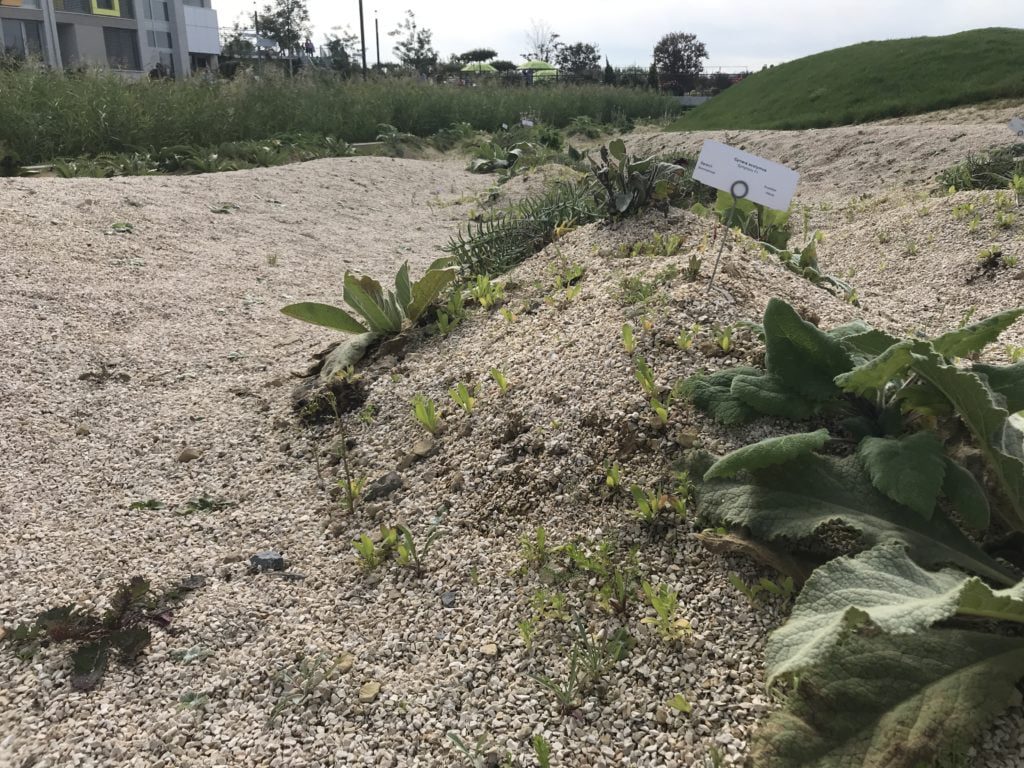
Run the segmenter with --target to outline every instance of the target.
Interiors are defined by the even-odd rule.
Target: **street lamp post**
[[[377,16],[377,11],[375,11],[375,24],[376,46],[376,60],[378,68],[381,66],[380,52],[379,29],[379,19]]]
[[[364,21],[363,4],[362,0],[359,0],[360,33],[361,39],[362,69],[364,80],[367,76],[366,51],[366,47]]]

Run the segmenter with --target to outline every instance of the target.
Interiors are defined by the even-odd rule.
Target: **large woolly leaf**
[[[766,341],[766,367],[768,372],[778,377],[788,389],[812,399],[826,400],[839,392],[834,382],[835,377],[850,370],[853,366],[852,360],[840,342],[804,320],[785,302],[774,298],[769,301],[764,317]]]
[[[914,635],[877,635],[873,632],[847,632],[817,666],[803,674],[785,709],[771,716],[754,737],[752,761],[759,768],[909,768],[931,764],[950,750],[972,740],[1009,702],[1017,681],[1024,675],[1024,639],[960,630],[930,629]]]
[[[401,317],[396,317],[389,307],[380,284],[368,277],[357,278],[350,273],[346,273],[344,283],[344,300],[352,307],[366,320],[369,330],[378,333],[385,333],[394,334],[401,331]]]
[[[1024,581],[1006,590],[993,591],[979,579],[954,570],[926,571],[912,561],[901,546],[879,546],[853,557],[841,557],[820,566],[811,576],[797,599],[788,621],[771,634],[766,649],[767,676],[770,681],[780,676],[799,673],[816,665],[847,630],[869,623],[889,634],[908,634],[922,631],[939,622],[961,614],[1024,623]]]
[[[704,476],[704,480],[731,477],[743,470],[751,471],[790,461],[798,457],[822,449],[829,438],[828,429],[820,429],[814,432],[791,434],[766,439],[756,443],[739,448],[723,457],[710,467]]]
[[[915,347],[913,370],[939,390],[952,404],[961,419],[974,436],[977,446],[985,456],[990,468],[997,479],[1011,509],[1001,515],[1008,526],[1017,531],[1024,530],[1024,437],[1010,420],[1008,411],[997,403],[991,390],[978,375],[946,363],[928,344],[918,343]]]
[[[880,355],[887,349],[901,340],[878,329],[870,329],[862,333],[840,337],[847,348],[858,355],[870,357]]]
[[[817,410],[817,403],[808,401],[805,397],[789,389],[782,380],[771,374],[760,376],[739,375],[732,379],[731,394],[758,413],[793,420],[804,420],[814,415]]]
[[[964,357],[980,351],[991,342],[995,341],[1002,332],[1016,321],[1024,312],[1024,308],[1017,308],[993,315],[981,321],[947,333],[935,339],[932,343],[938,353],[947,358]]]
[[[746,526],[757,539],[796,542],[822,534],[827,526],[838,526],[858,533],[860,549],[884,543],[896,543],[907,547],[911,557],[925,567],[953,563],[1003,584],[1015,583],[1014,575],[971,541],[938,511],[928,520],[876,491],[855,457],[835,458],[808,454],[784,464],[757,471],[738,480],[714,480],[704,484],[700,500],[708,515],[729,525]]]
[[[713,417],[716,421],[729,426],[744,423],[756,417],[757,413],[731,393],[732,382],[738,376],[760,376],[762,372],[754,368],[742,366],[705,375],[697,374],[677,384],[677,395],[691,400],[697,408]]]
[[[972,473],[958,463],[947,457],[947,467],[943,483],[943,493],[968,527],[978,530],[986,529],[990,522],[990,508],[986,494]]]
[[[991,389],[1005,398],[1007,411],[1011,413],[1024,410],[1024,362],[1012,365],[1002,366],[979,364],[975,364],[971,370],[976,373],[983,375]]]
[[[922,431],[898,438],[866,437],[860,442],[857,452],[875,487],[895,501],[909,507],[930,520],[942,487],[946,468],[946,462],[942,442],[933,433]]]
[[[850,371],[836,377],[835,384],[845,391],[863,395],[873,390],[882,389],[888,382],[904,373],[912,361],[911,352],[913,341],[903,341],[892,345],[877,356],[872,358]]]
[[[284,314],[306,322],[323,326],[346,333],[360,334],[368,331],[362,324],[343,309],[335,306],[312,302],[303,302],[285,306],[280,310]]]
[[[833,338],[840,340],[846,339],[852,337],[858,337],[864,334],[872,332],[873,329],[861,320],[855,320],[848,323],[836,326],[826,331],[827,334]]]
[[[451,269],[429,269],[424,276],[412,286],[411,301],[406,310],[406,315],[410,322],[415,323],[434,299],[440,294],[441,290],[454,279],[457,270]]]

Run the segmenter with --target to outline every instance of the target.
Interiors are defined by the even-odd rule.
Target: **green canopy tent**
[[[543,60],[535,59],[526,62],[518,66],[517,69],[522,70],[544,71],[548,70],[555,71],[555,68],[549,63]]]
[[[462,67],[460,71],[466,73],[494,73],[498,71],[490,64],[482,62],[471,62]]]

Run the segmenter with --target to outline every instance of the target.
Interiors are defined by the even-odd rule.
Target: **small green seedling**
[[[621,475],[622,471],[620,466],[617,462],[609,465],[606,461],[605,466],[605,483],[607,488],[613,491],[618,491],[621,487],[622,482]]]
[[[472,298],[485,310],[490,310],[500,305],[504,300],[504,286],[500,283],[494,282],[486,275],[476,275],[475,284],[471,287],[469,292]]]
[[[669,642],[684,639],[692,634],[692,629],[689,621],[676,615],[678,611],[678,593],[670,588],[667,584],[662,583],[657,590],[648,582],[644,581],[642,585],[643,592],[656,613],[656,617],[646,617],[640,621],[656,629],[663,639]]]
[[[551,747],[541,734],[535,734],[533,738],[532,743],[538,764],[538,768],[550,768]]]
[[[728,353],[733,349],[733,344],[732,337],[735,329],[730,325],[715,328],[715,339],[716,343],[723,352]]]
[[[464,383],[460,382],[454,388],[450,389],[448,394],[454,402],[468,414],[472,414],[473,409],[476,403],[476,398],[475,396],[478,391],[478,386],[475,385],[471,387]]]
[[[650,406],[654,416],[655,422],[658,426],[663,428],[667,425],[669,418],[669,403],[667,397],[664,403],[656,397],[650,399]]]
[[[667,701],[666,705],[680,714],[690,714],[692,711],[692,707],[689,701],[681,694],[678,693]]]
[[[422,393],[417,393],[412,400],[412,405],[414,418],[432,435],[436,435],[439,431],[441,427],[441,423],[436,411],[436,407],[434,401]]]
[[[364,569],[368,571],[372,571],[381,565],[390,557],[396,546],[398,533],[394,527],[384,525],[380,526],[380,541],[378,545],[366,534],[361,534],[359,539],[353,540],[352,545]]]
[[[636,348],[636,343],[634,335],[633,328],[630,324],[626,323],[622,325],[621,333],[623,346],[627,354],[632,355]]]
[[[417,573],[423,573],[423,560],[428,554],[432,546],[442,534],[436,527],[430,529],[421,547],[417,546],[411,530],[406,525],[398,525],[397,528],[403,538],[397,545],[397,558],[400,566],[414,568]]]
[[[509,386],[509,382],[501,370],[492,367],[489,372],[490,375],[498,385],[501,394],[505,394]]]
[[[655,389],[654,374],[647,362],[643,357],[637,357],[634,362],[635,366],[635,376],[645,394],[649,397],[655,396]]]
[[[634,515],[642,522],[649,525],[654,523],[662,508],[665,499],[659,490],[647,490],[636,484],[632,484],[629,489],[634,500],[635,506]]]
[[[515,314],[508,309],[504,307],[499,310],[502,316],[507,322],[512,323],[516,322],[518,318]]]
[[[693,344],[697,337],[703,329],[700,324],[695,323],[686,328],[682,328],[676,338],[675,343],[679,350],[686,351],[692,348]]]

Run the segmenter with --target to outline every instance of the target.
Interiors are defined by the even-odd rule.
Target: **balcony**
[[[107,17],[129,19],[135,19],[134,0],[54,0],[54,9],[58,12],[75,13]]]

